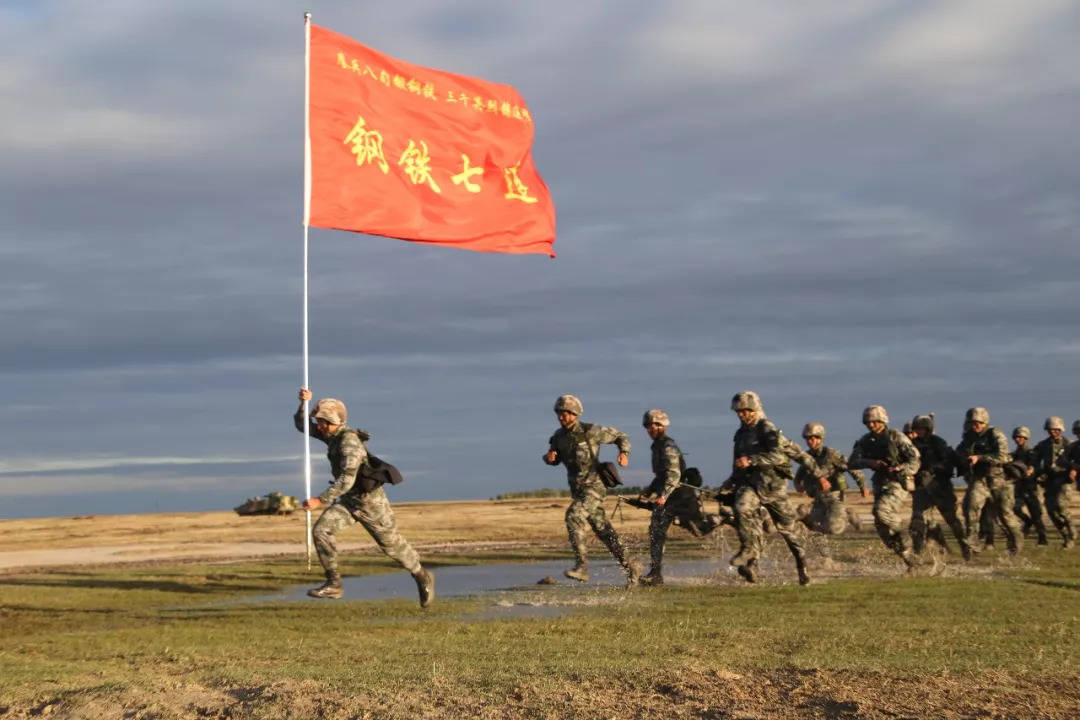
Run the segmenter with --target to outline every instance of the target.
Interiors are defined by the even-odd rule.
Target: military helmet
[[[334,398],[323,398],[318,401],[315,412],[312,417],[316,419],[325,419],[329,424],[341,425],[346,423],[347,419],[347,410],[344,402]]]
[[[756,392],[750,390],[746,390],[735,394],[732,399],[731,404],[732,411],[743,410],[751,410],[759,413],[762,409],[761,400]]]
[[[914,417],[911,423],[913,429],[924,429],[929,432],[933,432],[935,425],[934,415],[932,413],[927,415],[918,415]]]
[[[1044,423],[1044,429],[1048,431],[1054,429],[1064,432],[1065,426],[1062,417],[1052,416],[1046,419]]]
[[[579,398],[573,395],[567,394],[558,397],[554,406],[555,413],[566,411],[578,416],[582,415],[583,411],[583,405]]]
[[[646,427],[654,423],[657,423],[665,427],[670,426],[670,419],[667,413],[660,409],[650,409],[643,414],[642,425]]]
[[[965,423],[979,422],[985,424],[989,424],[990,420],[990,415],[987,409],[983,407],[973,407],[966,412],[965,419]]]
[[[811,437],[817,437],[824,441],[826,434],[826,430],[823,424],[816,422],[809,422],[804,427],[802,431],[802,436],[805,440]]]
[[[1031,439],[1031,433],[1029,428],[1025,426],[1017,426],[1012,432],[1012,436],[1014,439],[1018,437],[1023,437],[1027,439]]]
[[[1080,418],[1074,421],[1072,428],[1072,432],[1076,435],[1080,435]]]
[[[911,421],[907,421],[909,422],[905,422],[902,428],[902,432],[906,435],[909,435],[913,433],[913,426]]]
[[[874,405],[864,409],[862,417],[863,425],[873,421],[879,421],[888,425],[889,418],[884,407],[879,405]]]

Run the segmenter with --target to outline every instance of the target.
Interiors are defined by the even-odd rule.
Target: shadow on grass
[[[1080,591],[1080,583],[1076,582],[1071,582],[1051,580],[1044,580],[1025,578],[1020,581],[1028,584],[1074,591]]]
[[[126,610],[119,609],[99,608],[65,607],[43,607],[34,605],[20,604],[2,604],[0,607],[0,612],[30,612],[51,615],[58,615],[74,613],[85,614],[112,615],[126,613]]]

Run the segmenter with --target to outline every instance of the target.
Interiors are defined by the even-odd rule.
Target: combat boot
[[[737,566],[736,569],[740,576],[749,583],[756,583],[758,579],[757,567],[758,567],[756,559],[751,559],[743,564]]]
[[[642,573],[642,567],[636,561],[630,560],[625,567],[626,575],[626,588],[628,589],[638,586]]]
[[[965,561],[971,561],[978,551],[973,548],[966,540],[960,543],[962,556]]]
[[[1037,545],[1044,546],[1048,545],[1048,541],[1047,536],[1045,532],[1039,532],[1037,539]]]
[[[421,608],[427,608],[435,598],[435,578],[433,574],[421,567],[418,571],[412,574],[418,588],[419,598]]]
[[[307,594],[312,597],[319,598],[335,599],[343,597],[344,593],[341,583],[341,578],[339,573],[335,571],[330,571],[326,573],[326,580],[323,585],[308,591]]]
[[[647,574],[641,577],[640,584],[647,586],[660,586],[664,584],[663,577],[660,568],[650,567],[650,568]]]
[[[914,573],[920,564],[919,559],[911,549],[907,549],[902,552],[900,556],[910,573]]]
[[[587,561],[583,561],[579,560],[573,568],[564,571],[564,574],[567,578],[581,582],[587,582],[589,578],[588,565]]]
[[[742,567],[752,560],[748,553],[745,549],[741,549],[736,555],[731,558],[729,564],[737,568]]]
[[[796,563],[799,581],[800,586],[809,584],[810,580],[806,567],[806,562],[804,557],[796,557]]]

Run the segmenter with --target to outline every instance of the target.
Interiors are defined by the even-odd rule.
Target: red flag
[[[309,225],[367,233],[488,252],[553,254],[555,215],[551,195],[532,162],[533,116],[514,87],[405,63],[330,31],[311,25],[310,76],[311,199]]]

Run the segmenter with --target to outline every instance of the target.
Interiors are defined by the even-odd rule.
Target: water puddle
[[[562,572],[573,564],[564,560],[529,563],[507,563],[466,566],[435,567],[437,597],[492,596],[492,614],[485,613],[485,617],[497,616],[501,611],[519,616],[548,616],[577,607],[607,603],[598,590],[624,587],[626,575],[613,560],[593,561],[590,565],[590,580],[583,583],[566,579]],[[345,600],[416,599],[416,587],[412,577],[404,571],[342,578]],[[730,581],[735,575],[723,560],[710,559],[667,563],[665,567],[665,582],[669,585],[699,585]],[[327,602],[306,595],[312,585],[290,587],[280,593],[243,599],[238,602]]]

